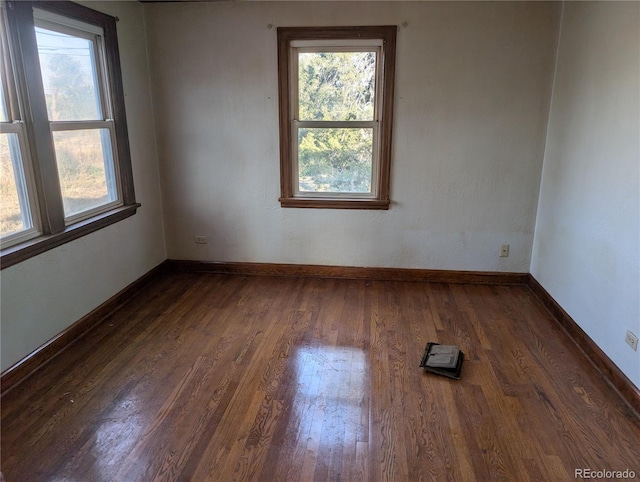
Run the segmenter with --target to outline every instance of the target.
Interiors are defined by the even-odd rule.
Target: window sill
[[[300,198],[296,197],[286,198],[279,198],[282,208],[304,208],[327,209],[356,209],[379,210],[388,210],[390,205],[390,200],[368,199],[338,199],[316,198],[308,198],[310,197]]]
[[[96,231],[134,215],[141,205],[137,203],[126,206],[122,206],[107,212],[95,216],[69,226],[61,233],[45,235],[29,240],[7,248],[3,249],[0,256],[0,270],[15,265],[32,257]]]

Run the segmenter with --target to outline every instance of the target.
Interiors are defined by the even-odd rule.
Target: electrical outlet
[[[200,236],[196,235],[195,238],[195,243],[198,244],[207,244],[207,237],[205,236]]]
[[[630,331],[628,329],[625,336],[625,342],[635,351],[637,351],[638,345],[638,337]]]
[[[507,244],[502,244],[500,248],[500,257],[508,257],[509,255],[509,245]]]

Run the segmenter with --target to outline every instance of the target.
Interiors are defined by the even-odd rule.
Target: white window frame
[[[38,204],[37,199],[32,166],[28,147],[25,141],[24,123],[19,120],[7,122],[0,122],[0,133],[5,134],[15,134],[18,142],[14,147],[20,157],[17,160],[11,155],[14,174],[20,205],[21,216],[23,219],[23,223],[28,225],[29,227],[20,231],[3,236],[0,242],[0,248],[4,249],[29,240],[41,235],[41,225],[39,213],[37,209]]]
[[[352,198],[375,199],[378,193],[378,178],[380,153],[379,132],[379,115],[381,110],[382,88],[383,82],[381,65],[382,47],[383,43],[381,39],[346,39],[342,40],[303,40],[291,42],[290,61],[290,104],[293,110],[292,115],[292,166],[294,182],[294,197],[323,198]],[[374,107],[373,119],[369,121],[326,121],[300,120],[299,111],[299,54],[309,52],[372,52],[376,53],[375,76]],[[367,128],[372,129],[372,149],[371,188],[369,192],[311,191],[300,191],[299,186],[299,168],[298,145],[297,141],[300,128]]]

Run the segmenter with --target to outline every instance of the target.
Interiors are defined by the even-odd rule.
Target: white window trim
[[[293,139],[297,139],[300,128],[367,128],[372,129],[371,189],[367,192],[324,191],[300,191],[299,170],[298,142],[294,141],[291,143],[294,180],[293,192],[295,197],[320,198],[346,198],[376,199],[378,192],[378,179],[380,151],[379,136],[379,121],[378,117],[381,109],[380,105],[382,96],[382,73],[381,69],[382,43],[381,39],[351,39],[337,40],[328,39],[320,40],[295,41],[291,43],[290,56],[290,104],[292,108],[291,130]],[[309,52],[372,52],[376,54],[375,77],[374,108],[373,119],[369,121],[326,121],[300,120],[299,111],[299,54]]]

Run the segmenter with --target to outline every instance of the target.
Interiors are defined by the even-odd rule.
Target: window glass
[[[374,120],[376,56],[376,52],[351,52],[338,51],[334,52],[299,52],[298,57],[299,120],[349,121],[356,120]]]
[[[91,40],[36,26],[36,36],[43,83],[48,114],[50,121],[94,120],[102,118],[96,68],[95,53],[95,45]]]
[[[1,133],[0,138],[0,236],[4,237],[8,235],[17,233],[30,229],[33,225],[29,207],[29,203],[22,166],[22,160],[18,135],[14,133]]]
[[[298,132],[299,192],[327,192],[370,193],[372,186],[373,136],[373,128],[300,128]]]
[[[53,132],[54,145],[62,194],[65,217],[69,217],[117,200],[117,193],[114,177],[111,172],[113,163],[111,144],[108,129],[88,129],[86,130],[70,130]]]

